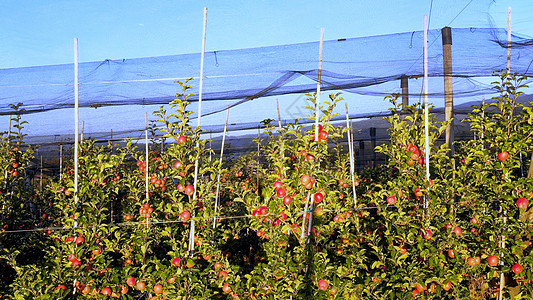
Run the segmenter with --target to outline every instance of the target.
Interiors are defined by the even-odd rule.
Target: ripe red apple
[[[323,130],[322,129],[319,133],[319,141],[327,141],[328,137],[328,132]]]
[[[222,288],[223,292],[228,294],[232,292],[230,291],[232,291],[230,285],[229,287],[229,283],[225,283]]]
[[[184,211],[180,214],[180,218],[185,222],[186,222],[190,219],[191,215],[189,211],[186,210]]]
[[[506,151],[498,153],[498,159],[502,161],[506,161],[509,157],[509,153]]]
[[[416,298],[419,294],[420,292],[416,289],[415,288],[412,292],[412,298]]]
[[[387,198],[386,200],[388,204],[393,205],[396,203],[396,197],[393,195],[388,197]]]
[[[281,188],[283,187],[283,183],[279,181],[276,181],[274,184],[274,188],[277,189]]]
[[[322,200],[323,202],[324,196],[322,193],[316,193],[314,196],[314,203],[317,204],[321,202]]]
[[[195,190],[194,191],[194,186],[192,185],[187,185],[184,190],[185,194],[190,196],[193,195]]]
[[[283,199],[284,204],[286,205],[290,205],[292,202],[292,198],[289,196],[285,196]]]
[[[445,283],[447,284],[443,284],[443,288],[445,291],[449,291],[452,287],[452,283],[450,282]]]
[[[512,267],[512,271],[516,274],[518,275],[519,274],[523,271],[523,267],[519,264],[514,264]]]
[[[181,258],[177,257],[172,260],[172,265],[175,267],[179,267],[181,262]]]
[[[76,258],[75,254],[70,254],[68,255],[68,259],[71,263],[72,262],[78,259]]]
[[[227,279],[228,273],[225,271],[223,270],[219,272],[218,277],[223,281],[225,281]]]
[[[456,226],[453,230],[457,237],[458,236],[462,235],[462,230],[461,228],[457,226],[457,228]]]
[[[55,290],[57,290],[55,291],[62,289],[60,290],[66,291],[67,289],[67,287],[65,285],[61,284],[62,285],[58,285]]]
[[[516,203],[516,204],[519,209],[524,209],[525,211],[528,207],[529,203],[528,199],[524,198],[519,198]]]
[[[252,215],[252,216],[256,217],[260,216],[260,214],[259,210],[253,210]]]
[[[277,189],[276,192],[277,196],[280,198],[282,198],[286,196],[286,192],[285,188],[281,187]]]
[[[475,266],[476,264],[476,262],[474,258],[473,257],[469,257],[467,260],[468,265],[471,266]]]
[[[429,240],[432,238],[432,234],[433,235],[431,230],[427,229],[426,230],[422,230],[422,232],[421,233],[424,238],[424,239]]]
[[[260,215],[264,215],[268,214],[268,207],[264,206],[261,206],[259,209],[259,213]]]
[[[179,192],[183,192],[185,191],[185,187],[180,183],[178,185],[177,183],[177,188]]]
[[[181,135],[178,139],[178,143],[182,144],[187,142],[187,136]]]
[[[179,160],[174,163],[174,168],[179,169],[180,169],[185,165],[180,161]]]
[[[136,281],[135,277],[129,277],[126,282],[128,286],[132,287],[135,286],[136,282]]]
[[[81,236],[78,236],[75,240],[76,245],[82,245],[80,244],[84,243],[85,239]]]
[[[454,250],[453,249],[449,249],[448,251],[448,255],[450,258],[454,258],[455,256]]]
[[[311,181],[311,176],[306,174],[305,174],[300,177],[300,179],[301,183],[305,186],[306,185]]]
[[[489,265],[492,266],[496,266],[499,262],[499,258],[496,256],[489,256],[487,260]]]
[[[140,281],[138,283],[137,281],[136,287],[138,290],[143,291],[145,289],[146,285],[144,282]]]
[[[108,287],[106,287],[101,290],[101,294],[107,296],[111,296],[112,292],[112,290]]]
[[[161,294],[163,291],[163,286],[160,284],[155,284],[153,290],[154,288],[154,293],[157,294]]]
[[[329,288],[329,282],[323,279],[322,279],[318,281],[318,286],[319,290],[325,291],[326,290]]]

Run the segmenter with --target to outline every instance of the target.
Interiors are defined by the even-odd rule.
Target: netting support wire
[[[429,91],[428,90],[428,18],[426,14],[424,17],[424,74],[423,97],[424,103],[425,125],[425,157],[426,175],[426,179],[429,183],[430,178],[429,163],[429,157],[430,153],[429,144],[429,118],[428,95]],[[425,208],[428,209],[428,202],[427,197],[424,203]]]
[[[317,87],[317,91],[315,101],[315,141],[318,141],[319,133],[318,125],[319,123],[319,118],[320,100],[321,82],[322,64],[323,48],[324,32],[324,28],[321,28],[320,42],[319,47],[319,64],[318,68]]]
[[[74,138],[75,136],[74,151],[74,200],[76,206],[78,202],[78,167],[79,145],[79,66],[78,43],[78,39],[74,37],[74,85],[75,107],[74,111],[75,127]],[[74,287],[73,294],[76,294],[76,278],[73,283]],[[74,228],[78,228],[76,219],[74,223]]]
[[[220,183],[221,171],[223,159],[223,155],[224,149],[227,130],[227,126],[229,118],[229,107],[228,105],[225,124],[223,134],[221,147],[219,163],[219,171],[217,177],[217,187],[215,201],[215,205],[213,223],[213,229],[215,228],[216,224],[217,214],[218,208],[218,204],[220,188]]]
[[[202,44],[200,66],[200,76],[199,89],[198,110],[197,125],[199,129],[201,126],[202,109],[203,87],[204,71],[205,51],[206,37],[207,21],[207,7],[204,7],[203,21]],[[197,197],[198,178],[199,160],[199,154],[198,152],[195,161],[194,185],[193,202],[194,204]],[[189,240],[189,251],[191,256],[193,255],[194,251],[195,220],[191,220],[191,224]],[[200,145],[198,140],[196,144],[198,150]]]
[[[147,112],[145,112],[145,163],[145,195],[146,203],[149,203],[149,150],[148,129],[148,123]],[[149,218],[146,218],[146,226],[148,229],[149,225]]]
[[[352,185],[354,201],[354,207],[357,207],[357,198],[355,182],[355,176],[354,155],[354,151],[352,142],[351,131],[351,125],[349,119],[349,114],[348,105],[349,104],[345,103],[346,111],[346,121],[347,135],[349,152],[350,170],[350,174]]]

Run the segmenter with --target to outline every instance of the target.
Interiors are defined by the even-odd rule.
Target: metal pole
[[[79,67],[78,44],[78,39],[74,37],[74,52],[75,56],[74,67],[74,76],[75,110],[75,117],[74,115],[75,123],[75,130],[74,137],[75,135],[74,154],[74,201],[76,205],[78,202],[78,169],[79,135]],[[74,285],[73,294],[77,293],[76,292],[76,284],[77,280],[75,278],[73,285]],[[74,228],[77,228],[77,221],[75,218]]]
[[[78,39],[74,37],[74,47],[75,55],[74,70],[75,82],[74,86],[75,100],[75,132],[74,137],[75,135],[74,154],[74,195],[75,205],[78,201],[78,167],[79,145],[79,68],[78,43]],[[77,225],[77,222],[74,223]]]
[[[346,108],[346,119],[347,135],[349,152],[350,170],[350,175],[352,183],[353,194],[354,200],[354,207],[357,207],[357,197],[355,183],[355,172],[354,153],[353,144],[352,142],[353,138],[351,135],[351,126],[349,118],[348,106],[346,102],[345,104]]]
[[[321,80],[322,66],[323,46],[324,32],[324,28],[321,28],[321,32],[319,48],[319,64],[318,71],[317,86],[317,90],[315,102],[315,141],[318,141],[319,133],[318,127],[319,123],[319,112],[320,102]]]
[[[203,28],[202,46],[201,53],[200,79],[199,93],[198,116],[198,122],[197,124],[198,128],[201,127],[202,107],[203,87],[204,69],[205,47],[206,39],[207,17],[207,7],[204,7]],[[198,174],[199,164],[199,158],[197,155],[195,162],[194,187],[193,202],[196,200],[197,196]],[[195,223],[194,218],[191,222],[191,226],[189,240],[189,250],[192,257],[194,250],[194,239]],[[199,142],[195,145],[199,148]]]
[[[223,160],[223,155],[225,143],[227,128],[228,121],[229,119],[229,107],[228,105],[226,120],[224,128],[222,142],[221,147],[219,164],[219,168],[221,168]],[[217,215],[218,206],[218,202],[220,186],[220,170],[217,176],[217,186],[215,202],[215,207],[214,214],[215,216],[213,220],[213,228],[215,228]]]
[[[430,176],[429,165],[429,156],[430,152],[429,143],[429,119],[428,96],[428,19],[426,14],[424,17],[424,85],[423,94],[424,104],[425,126],[425,155],[426,175],[426,179],[429,185]],[[426,211],[428,207],[428,201],[426,196],[424,203]]]

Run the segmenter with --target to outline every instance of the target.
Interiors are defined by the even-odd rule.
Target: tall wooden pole
[[[454,155],[454,135],[453,112],[453,87],[452,64],[452,32],[450,27],[444,27],[441,31],[442,35],[443,53],[444,86],[445,108],[445,121],[450,121],[450,125],[446,128],[445,137],[445,141],[447,146],[450,150],[450,157]]]
[[[402,110],[409,105],[409,95],[408,80],[408,76],[404,75],[401,76],[401,81],[400,86],[402,90]]]

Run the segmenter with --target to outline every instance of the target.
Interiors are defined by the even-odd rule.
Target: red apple
[[[492,266],[496,266],[499,262],[499,258],[496,256],[489,256],[487,260],[489,265]]]
[[[259,211],[260,215],[264,215],[268,214],[268,207],[265,206],[261,206],[259,209]]]
[[[187,142],[187,136],[181,135],[178,139],[178,143],[182,144]]]
[[[172,265],[175,267],[179,267],[181,262],[181,258],[177,257],[172,260]]]
[[[231,293],[232,290],[230,286],[229,287],[229,283],[225,283],[222,288],[223,292],[228,294]]]
[[[136,281],[135,277],[129,277],[126,282],[128,286],[132,287],[135,286],[136,282]]]
[[[191,215],[189,211],[185,210],[187,211],[183,211],[180,215],[181,220],[182,218],[182,221],[186,222],[190,219]]]
[[[185,194],[190,196],[193,195],[195,190],[193,185],[187,185],[185,188],[184,193],[185,191]]]
[[[458,227],[456,227],[453,229],[454,233],[458,236],[462,235],[462,230],[461,228],[457,226]]]
[[[509,153],[505,151],[503,152],[498,153],[498,159],[502,161],[506,161],[509,157]]]
[[[316,193],[314,196],[314,203],[317,204],[321,202],[322,200],[323,202],[324,196],[322,193]]]
[[[518,275],[519,274],[523,271],[523,267],[519,264],[514,264],[512,267],[512,271],[516,274]]]
[[[519,198],[516,203],[516,204],[519,209],[524,209],[525,211],[528,207],[529,203],[528,199],[524,198]]]
[[[393,205],[396,203],[396,197],[393,195],[386,198],[388,199],[386,200],[388,204]]]
[[[323,279],[322,279],[318,281],[318,287],[319,289],[324,291],[328,289],[329,287],[329,282]]]

